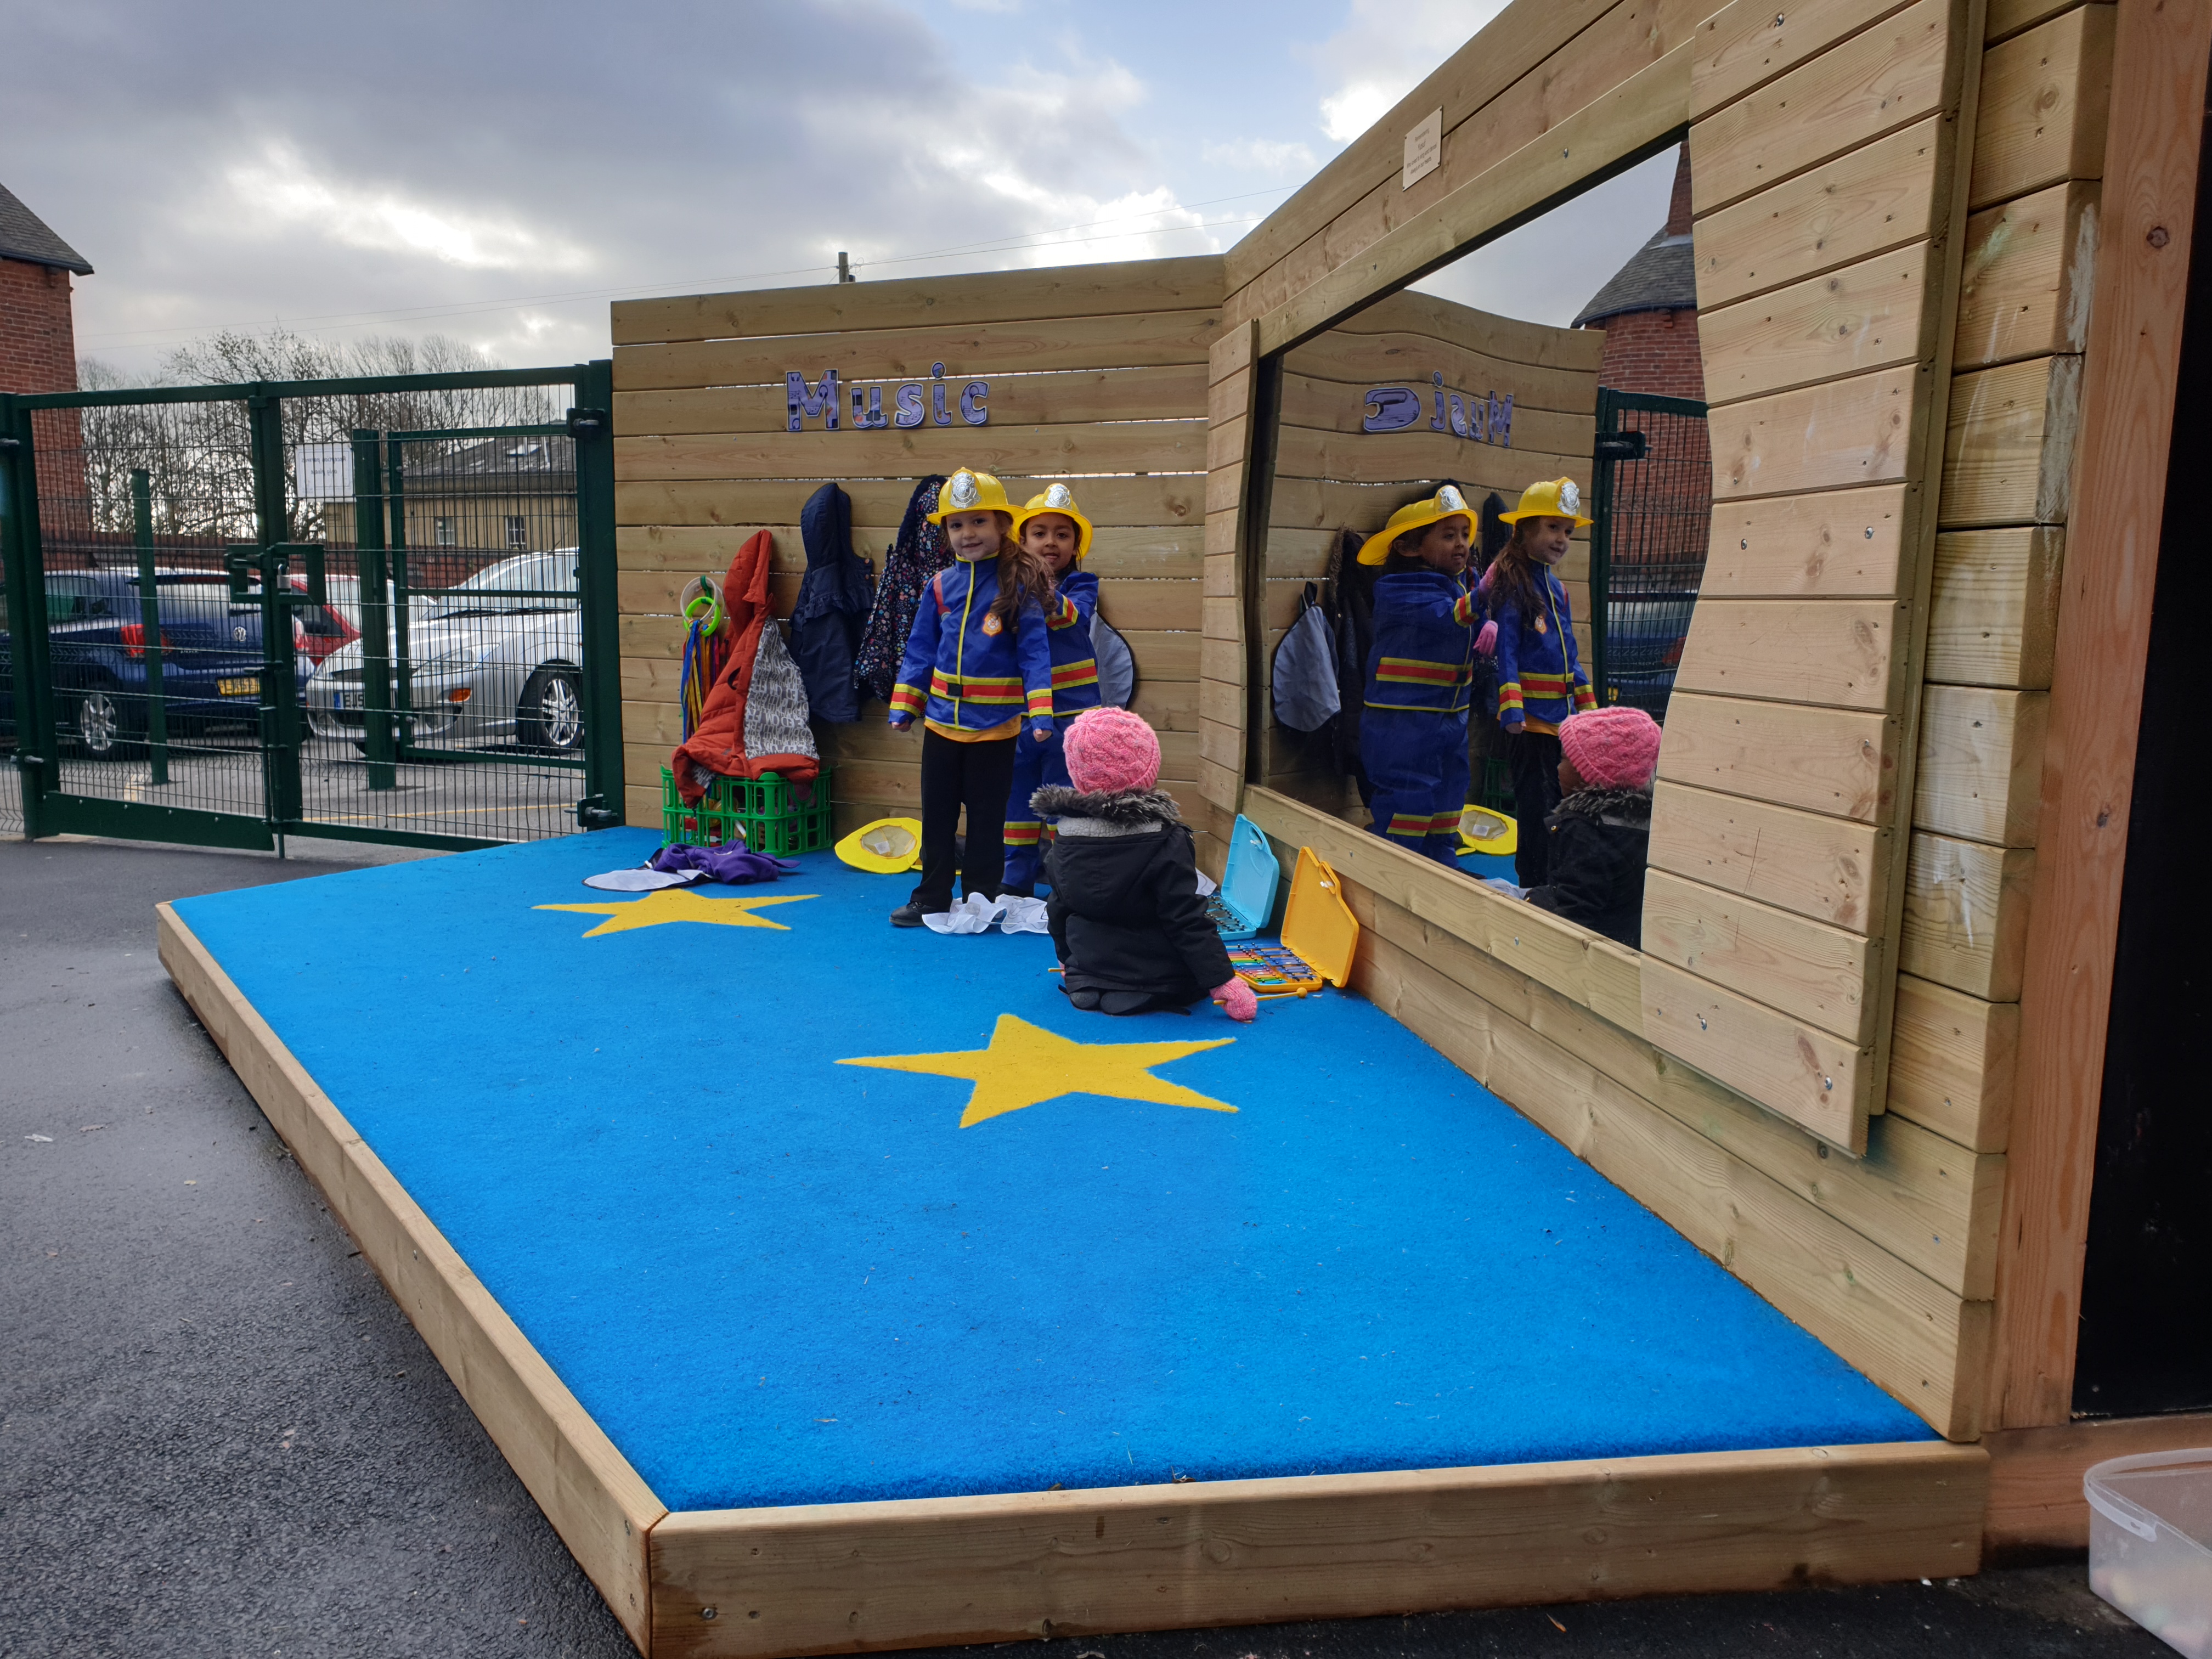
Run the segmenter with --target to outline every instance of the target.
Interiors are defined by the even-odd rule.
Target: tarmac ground
[[[155,902],[418,854],[295,838],[290,857],[59,839],[0,842],[0,1659],[123,1656],[557,1656],[611,1659],[634,1651],[611,1613],[172,987],[155,953]],[[1053,1641],[1040,1659],[1723,1659],[1782,1654],[1819,1659],[2148,1659],[2171,1651],[2090,1595],[2079,1559],[1995,1570],[1966,1580],[1736,1596],[1705,1596]]]

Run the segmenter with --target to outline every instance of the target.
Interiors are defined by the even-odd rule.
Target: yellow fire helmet
[[[1502,522],[1512,523],[1527,517],[1554,517],[1571,519],[1577,527],[1587,526],[1594,520],[1582,514],[1579,489],[1571,477],[1534,483],[1523,490],[1517,509],[1498,515]]]
[[[841,860],[855,868],[874,873],[895,874],[915,868],[921,864],[921,823],[908,817],[877,819],[854,830],[837,842],[834,850]]]
[[[1079,563],[1090,550],[1093,531],[1091,521],[1082,513],[1069,486],[1061,482],[1030,499],[1017,516],[1011,533],[1018,540],[1027,521],[1048,513],[1057,513],[1072,520],[1079,528],[1079,541],[1076,556]]]
[[[1412,502],[1393,513],[1384,529],[1365,541],[1357,556],[1359,564],[1380,565],[1386,562],[1392,544],[1401,536],[1456,515],[1468,517],[1471,538],[1475,529],[1474,512],[1457,487],[1449,484],[1441,487],[1435,495]]]
[[[930,521],[941,526],[947,514],[983,510],[999,511],[1012,517],[1017,513],[999,478],[987,472],[963,468],[952,474],[939,490],[935,510],[927,515]]]

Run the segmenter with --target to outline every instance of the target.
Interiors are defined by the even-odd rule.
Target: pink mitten
[[[1256,1018],[1257,998],[1249,985],[1239,976],[1232,975],[1230,980],[1209,993],[1211,999],[1223,1006],[1230,1018],[1242,1023],[1250,1023]]]
[[[1486,621],[1477,635],[1474,643],[1475,653],[1486,657],[1494,657],[1496,651],[1496,642],[1498,630],[1497,622],[1493,619]]]

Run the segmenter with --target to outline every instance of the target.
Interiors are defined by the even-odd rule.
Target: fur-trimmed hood
[[[1649,828],[1652,809],[1652,797],[1647,790],[1623,787],[1587,787],[1565,798],[1547,822],[1571,817],[1583,817],[1619,827],[1639,829]]]
[[[1045,818],[1091,818],[1121,829],[1132,830],[1180,823],[1180,815],[1173,798],[1164,791],[1150,789],[1091,793],[1062,786],[1048,785],[1034,791],[1030,799],[1031,810]]]

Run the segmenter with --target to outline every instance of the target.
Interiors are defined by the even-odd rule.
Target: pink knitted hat
[[[1103,793],[1152,788],[1156,783],[1161,762],[1158,738],[1147,722],[1126,708],[1101,707],[1085,711],[1068,726],[1064,741],[1065,757],[1073,785],[1084,793]]]
[[[1661,729],[1647,713],[1632,708],[1615,706],[1589,710],[1571,716],[1559,726],[1559,736],[1564,754],[1586,784],[1596,787],[1644,788],[1652,782],[1661,743]]]

